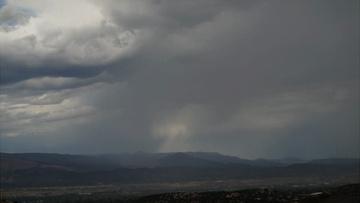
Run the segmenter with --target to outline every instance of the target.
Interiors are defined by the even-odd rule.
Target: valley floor
[[[100,184],[93,186],[56,187],[22,188],[13,188],[1,189],[1,198],[19,202],[71,202],[74,200],[91,200],[108,199],[110,203],[114,200],[123,201],[149,195],[169,193],[177,193],[181,194],[186,193],[196,193],[208,191],[223,191],[230,194],[233,191],[258,188],[274,190],[288,191],[307,194],[318,192],[330,188],[338,187],[347,184],[359,184],[359,174],[349,174],[330,178],[308,177],[292,177],[256,179],[234,180],[203,181],[199,182],[165,183],[122,184],[114,185],[104,185]]]

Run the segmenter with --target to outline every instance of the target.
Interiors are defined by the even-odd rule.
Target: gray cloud
[[[10,28],[9,27],[8,25],[15,24],[23,24],[27,23],[28,19],[28,15],[25,12],[17,10],[14,7],[6,5],[0,8],[0,23],[2,24],[2,28],[6,30]]]
[[[247,1],[226,2],[218,1],[109,1],[96,2],[79,1],[74,10],[83,6],[95,13],[88,22],[85,18],[89,16],[86,12],[80,16],[69,11],[68,15],[74,17],[79,26],[70,25],[67,19],[55,21],[56,26],[46,27],[48,22],[58,16],[61,9],[54,9],[52,4],[36,7],[28,4],[28,8],[48,14],[38,16],[11,32],[2,34],[9,49],[0,52],[5,61],[2,69],[1,118],[5,126],[1,131],[4,150],[11,151],[27,142],[33,143],[26,147],[24,151],[52,151],[78,153],[132,151],[215,151],[247,158],[297,156],[308,158],[335,156],[358,157],[359,127],[359,77],[359,30],[355,29],[359,23],[359,3],[355,1],[293,1],[289,2]],[[16,33],[21,30],[34,34],[17,37]],[[46,139],[52,146],[36,144]],[[42,31],[31,32],[33,26]],[[41,19],[45,24],[37,24]],[[12,6],[20,6],[15,2]]]

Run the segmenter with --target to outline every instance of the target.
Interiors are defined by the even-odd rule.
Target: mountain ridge
[[[359,174],[359,159],[332,159],[302,163],[295,163],[288,165],[275,165],[279,162],[273,162],[270,160],[244,160],[239,158],[223,155],[216,153],[196,152],[180,153],[163,153],[153,154],[149,153],[100,155],[72,155],[50,154],[11,154],[1,153],[1,183],[2,187],[32,187],[55,186],[87,185],[108,184],[139,183],[174,182],[199,181],[212,181],[236,179],[254,179],[287,177],[339,177],[345,174]]]
[[[256,159],[252,160],[239,158],[235,156],[223,155],[216,152],[181,152],[159,153],[149,153],[145,152],[129,153],[107,154],[83,155],[75,155],[52,153],[5,153],[1,152],[0,157],[3,158],[14,159],[33,162],[38,164],[55,165],[71,168],[78,171],[111,170],[118,168],[151,168],[177,166],[202,167],[219,166],[229,164],[241,164],[265,167],[284,167],[300,163],[316,164],[339,165],[344,165],[359,164],[360,159],[348,158],[332,158],[324,159],[304,160],[296,158],[275,159]]]

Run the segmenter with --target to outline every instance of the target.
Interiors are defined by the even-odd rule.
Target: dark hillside
[[[221,166],[222,164],[218,162],[208,160],[191,156],[184,153],[175,153],[159,159],[158,164],[159,167],[173,167],[177,166],[190,167],[204,167],[202,168]]]
[[[88,155],[72,155],[58,154],[50,153],[52,154],[44,153],[16,153],[12,154],[8,153],[1,153],[1,159],[5,158],[15,160],[15,159],[20,160],[35,162],[39,164],[54,165],[62,166],[71,168],[75,170],[81,171],[102,170],[109,170],[121,167],[120,165],[112,163],[106,160],[92,156]]]
[[[347,185],[314,193],[298,193],[295,191],[281,191],[273,189],[250,189],[235,191],[219,191],[195,193],[183,192],[168,193],[146,196],[136,199],[130,202],[146,202],[150,203],[161,202],[204,202],[211,203],[234,202],[288,202],[311,203],[338,203],[342,202],[351,203],[359,203],[360,188],[360,184],[354,184],[352,185]]]
[[[309,163],[316,164],[336,165],[358,165],[360,164],[360,160],[359,159],[343,158],[330,158],[328,159],[316,159],[309,162]]]
[[[150,157],[151,160],[145,164],[155,163],[155,167],[147,168],[135,167],[137,168],[122,167],[117,158],[124,157],[124,154],[111,156],[103,155],[98,156],[84,155],[70,155],[33,153],[29,154],[13,154],[1,153],[1,188],[16,187],[70,186],[106,184],[153,183],[199,181],[237,180],[287,177],[310,177],[327,178],[351,174],[359,174],[359,164],[350,164],[346,159],[345,161],[337,160],[337,163],[345,163],[342,165],[310,163],[294,164],[284,167],[255,166],[251,164],[225,163],[225,160],[235,160],[236,158],[224,156],[214,153],[196,153],[196,157],[189,155],[194,153],[165,153],[161,154],[139,153],[125,156],[129,158],[133,156],[141,157],[136,160],[141,166],[141,161],[145,156]],[[219,162],[211,160],[223,160]],[[205,158],[197,158],[201,156]],[[213,157],[208,159],[205,157]]]

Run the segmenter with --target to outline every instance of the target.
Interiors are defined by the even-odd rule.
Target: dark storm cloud
[[[26,147],[29,151],[38,150],[65,152],[64,148],[72,147],[71,152],[80,152],[159,151],[217,151],[247,158],[297,156],[307,158],[333,156],[358,156],[359,147],[353,144],[359,141],[358,93],[359,89],[359,29],[359,3],[355,1],[167,1],[104,1],[83,5],[95,10],[97,23],[90,24],[74,33],[71,27],[57,34],[40,33],[35,42],[41,47],[32,54],[5,52],[7,60],[6,67],[2,69],[2,102],[3,121],[17,122],[15,126],[8,122],[2,134],[15,137],[3,137],[4,141],[12,144],[3,149],[11,151],[17,144],[22,145],[32,137],[34,143],[47,138],[51,144],[63,137],[65,141],[51,147],[39,144]],[[52,53],[42,51],[50,44],[58,47]],[[42,122],[52,124],[41,130],[35,127],[43,127]],[[24,123],[28,124],[24,127],[18,127]],[[28,60],[31,55],[35,59]]]
[[[59,65],[54,62],[50,62],[45,66],[39,66],[35,68],[30,68],[26,66],[26,64],[21,63],[7,62],[5,58],[2,62],[3,67],[1,70],[0,81],[2,85],[7,85],[33,78],[37,78],[49,76],[50,77],[68,77],[84,79],[85,78],[93,77],[99,74],[105,70],[99,67],[86,67],[86,68],[79,66],[70,66],[72,65],[63,66]],[[50,64],[51,68],[48,68]]]

